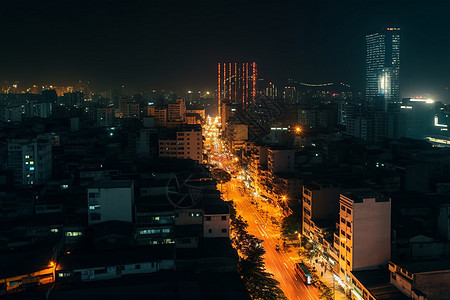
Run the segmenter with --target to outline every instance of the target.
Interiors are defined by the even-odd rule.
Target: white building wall
[[[390,239],[391,235],[391,204],[390,200],[385,202],[376,202],[374,198],[369,198],[360,203],[353,203],[353,265],[352,269],[356,270],[385,264],[390,259],[391,247]]]

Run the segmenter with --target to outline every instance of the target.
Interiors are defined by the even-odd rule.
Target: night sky
[[[131,89],[164,88],[178,90],[215,88],[217,61],[257,61],[262,78],[281,83],[292,77],[303,82],[317,83],[328,82],[346,82],[358,90],[364,90],[365,34],[375,29],[388,26],[402,27],[401,62],[401,87],[403,96],[430,94],[438,99],[446,85],[450,87],[450,1],[381,0],[335,1],[326,0],[268,1],[125,1],[73,1],[69,0],[46,1],[16,0],[2,2],[0,10],[0,24],[2,31],[0,80],[61,84],[82,80],[90,80],[95,86],[106,89],[124,84]]]

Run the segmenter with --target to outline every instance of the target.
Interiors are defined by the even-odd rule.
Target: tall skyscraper
[[[257,66],[255,62],[249,63],[233,63],[218,63],[218,99],[219,115],[223,103],[237,104],[242,108],[244,108],[255,100],[257,88],[256,89],[257,81]]]
[[[400,66],[400,28],[388,27],[373,33],[366,35],[366,44],[367,48],[366,61],[366,97],[369,107],[374,108],[382,108],[386,109],[390,103],[395,103],[400,102],[400,84],[399,80]]]

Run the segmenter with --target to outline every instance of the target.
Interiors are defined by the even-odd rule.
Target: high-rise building
[[[246,108],[250,103],[254,103],[257,90],[257,66],[255,62],[249,63],[233,63],[218,63],[218,100],[219,116],[222,103],[236,103],[242,108]]]
[[[8,141],[8,167],[13,170],[14,182],[20,185],[32,185],[45,184],[51,176],[52,168],[52,148],[50,142],[47,140],[31,139],[13,139]]]
[[[400,68],[400,28],[388,27],[367,35],[366,36],[366,44],[367,48],[366,57],[366,98],[368,102],[368,106],[373,109],[381,109],[386,110],[388,104],[400,102],[400,84],[399,80]]]

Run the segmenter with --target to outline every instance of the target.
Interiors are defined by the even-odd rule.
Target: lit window
[[[82,236],[82,232],[78,232],[74,231],[76,232],[66,232],[66,236],[70,237],[75,236],[73,237],[78,236]]]
[[[26,160],[27,159],[31,157],[29,155],[25,155]]]
[[[54,233],[58,233],[59,231],[59,229],[55,228],[50,230],[52,231],[50,232]]]
[[[34,161],[30,161],[30,164],[33,165],[34,163]]]

